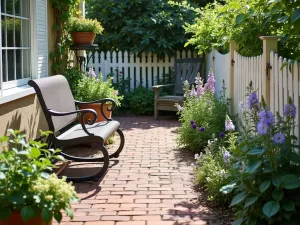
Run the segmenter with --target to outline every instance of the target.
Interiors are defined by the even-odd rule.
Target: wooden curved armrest
[[[73,114],[82,114],[80,118],[80,122],[82,127],[85,132],[86,133],[90,136],[94,136],[94,134],[89,132],[88,131],[86,128],[84,117],[85,119],[85,117],[88,113],[92,113],[93,117],[93,119],[91,120],[87,120],[87,124],[89,125],[93,125],[96,121],[98,117],[97,112],[95,110],[91,109],[87,109],[77,110],[69,112],[60,112],[49,109],[48,110],[49,114],[52,116],[65,116]]]

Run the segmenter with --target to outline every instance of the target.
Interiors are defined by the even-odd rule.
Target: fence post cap
[[[278,36],[260,36],[260,39],[263,40],[279,40],[280,37]]]

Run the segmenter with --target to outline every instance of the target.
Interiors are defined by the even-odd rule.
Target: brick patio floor
[[[120,117],[122,118],[114,118],[119,121],[125,134],[126,143],[123,151],[118,159],[113,159],[108,172],[101,182],[88,182],[75,184],[76,190],[81,201],[73,205],[75,216],[72,222],[69,222],[68,218],[64,217],[61,224],[80,225],[172,225],[179,224],[190,225],[217,224],[215,215],[212,214],[209,209],[197,203],[199,194],[194,191],[192,181],[193,177],[192,172],[191,162],[194,161],[191,154],[176,149],[176,131],[179,125],[176,119],[169,118],[156,121],[151,117]]]

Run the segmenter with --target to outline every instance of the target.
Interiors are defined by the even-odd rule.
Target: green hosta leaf
[[[73,211],[71,209],[67,208],[66,207],[65,211],[68,216],[72,219],[73,219],[74,215]]]
[[[0,219],[5,220],[7,220],[10,215],[12,211],[10,208],[0,208]]]
[[[295,203],[293,201],[289,200],[290,201],[284,201],[282,204],[282,208],[286,211],[294,211],[295,209]]]
[[[281,190],[277,190],[279,189],[275,190],[272,192],[272,196],[274,200],[279,201],[277,202],[281,201],[284,195],[284,192]]]
[[[236,220],[231,224],[234,225],[241,225],[243,221],[243,218],[240,218]]]
[[[21,215],[24,222],[25,222],[32,218],[33,216],[34,218],[34,213],[35,215],[33,208],[30,206],[24,206],[21,210]]]
[[[288,174],[282,177],[282,186],[286,189],[295,189],[299,187],[300,187],[300,181],[298,177],[292,174]]]
[[[235,188],[236,184],[237,183],[232,183],[234,184],[231,184],[224,186],[221,188],[220,187],[220,192],[224,193],[225,194],[231,193],[234,188]]]
[[[300,19],[300,9],[298,8],[296,8],[292,14],[291,17],[291,22],[293,23]]]
[[[244,20],[245,16],[244,14],[240,14],[236,16],[236,25],[238,25]]]
[[[246,154],[251,155],[260,155],[264,153],[265,151],[265,149],[263,148],[258,149],[260,148],[255,148],[251,150]]]
[[[263,211],[264,215],[270,218],[271,217],[277,213],[280,209],[280,204],[276,201],[270,201],[266,203],[265,203],[263,207]]]
[[[266,191],[270,186],[271,182],[270,180],[265,180],[267,181],[262,182],[259,187],[260,192],[262,193]]]
[[[272,183],[275,187],[279,188],[281,184],[281,177],[277,176],[273,177],[272,178]]]
[[[53,216],[51,211],[46,208],[43,208],[41,214],[43,221],[47,224],[50,222]]]
[[[32,148],[31,150],[31,154],[30,152],[31,157],[36,158],[37,158],[41,155],[41,151],[37,148]]]
[[[62,219],[62,213],[59,211],[54,211],[54,217],[57,222],[60,223]]]
[[[6,179],[6,177],[4,173],[2,172],[0,172],[0,181],[2,179]]]
[[[253,173],[261,166],[262,162],[263,161],[256,161],[254,162],[253,162],[249,164],[248,165],[246,169],[246,172],[249,173]]]
[[[251,197],[247,197],[245,201],[245,208],[249,207],[250,206],[254,203],[256,202],[259,197],[260,196],[249,196]]]
[[[247,197],[247,193],[243,192],[242,192],[238,194],[232,199],[230,206],[232,206],[240,203]]]

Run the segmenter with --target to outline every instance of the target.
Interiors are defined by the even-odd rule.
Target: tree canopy
[[[176,2],[171,2],[167,0],[158,0],[154,1],[144,0],[89,0],[86,9],[88,18],[95,18],[101,22],[104,28],[103,35],[98,35],[96,42],[99,44],[101,50],[126,50],[138,53],[145,51],[151,51],[161,55],[167,54],[172,55],[177,50],[183,49],[185,43],[190,35],[185,33],[183,26],[186,22],[192,24],[196,16],[196,14],[193,7],[185,1],[180,3]]]

